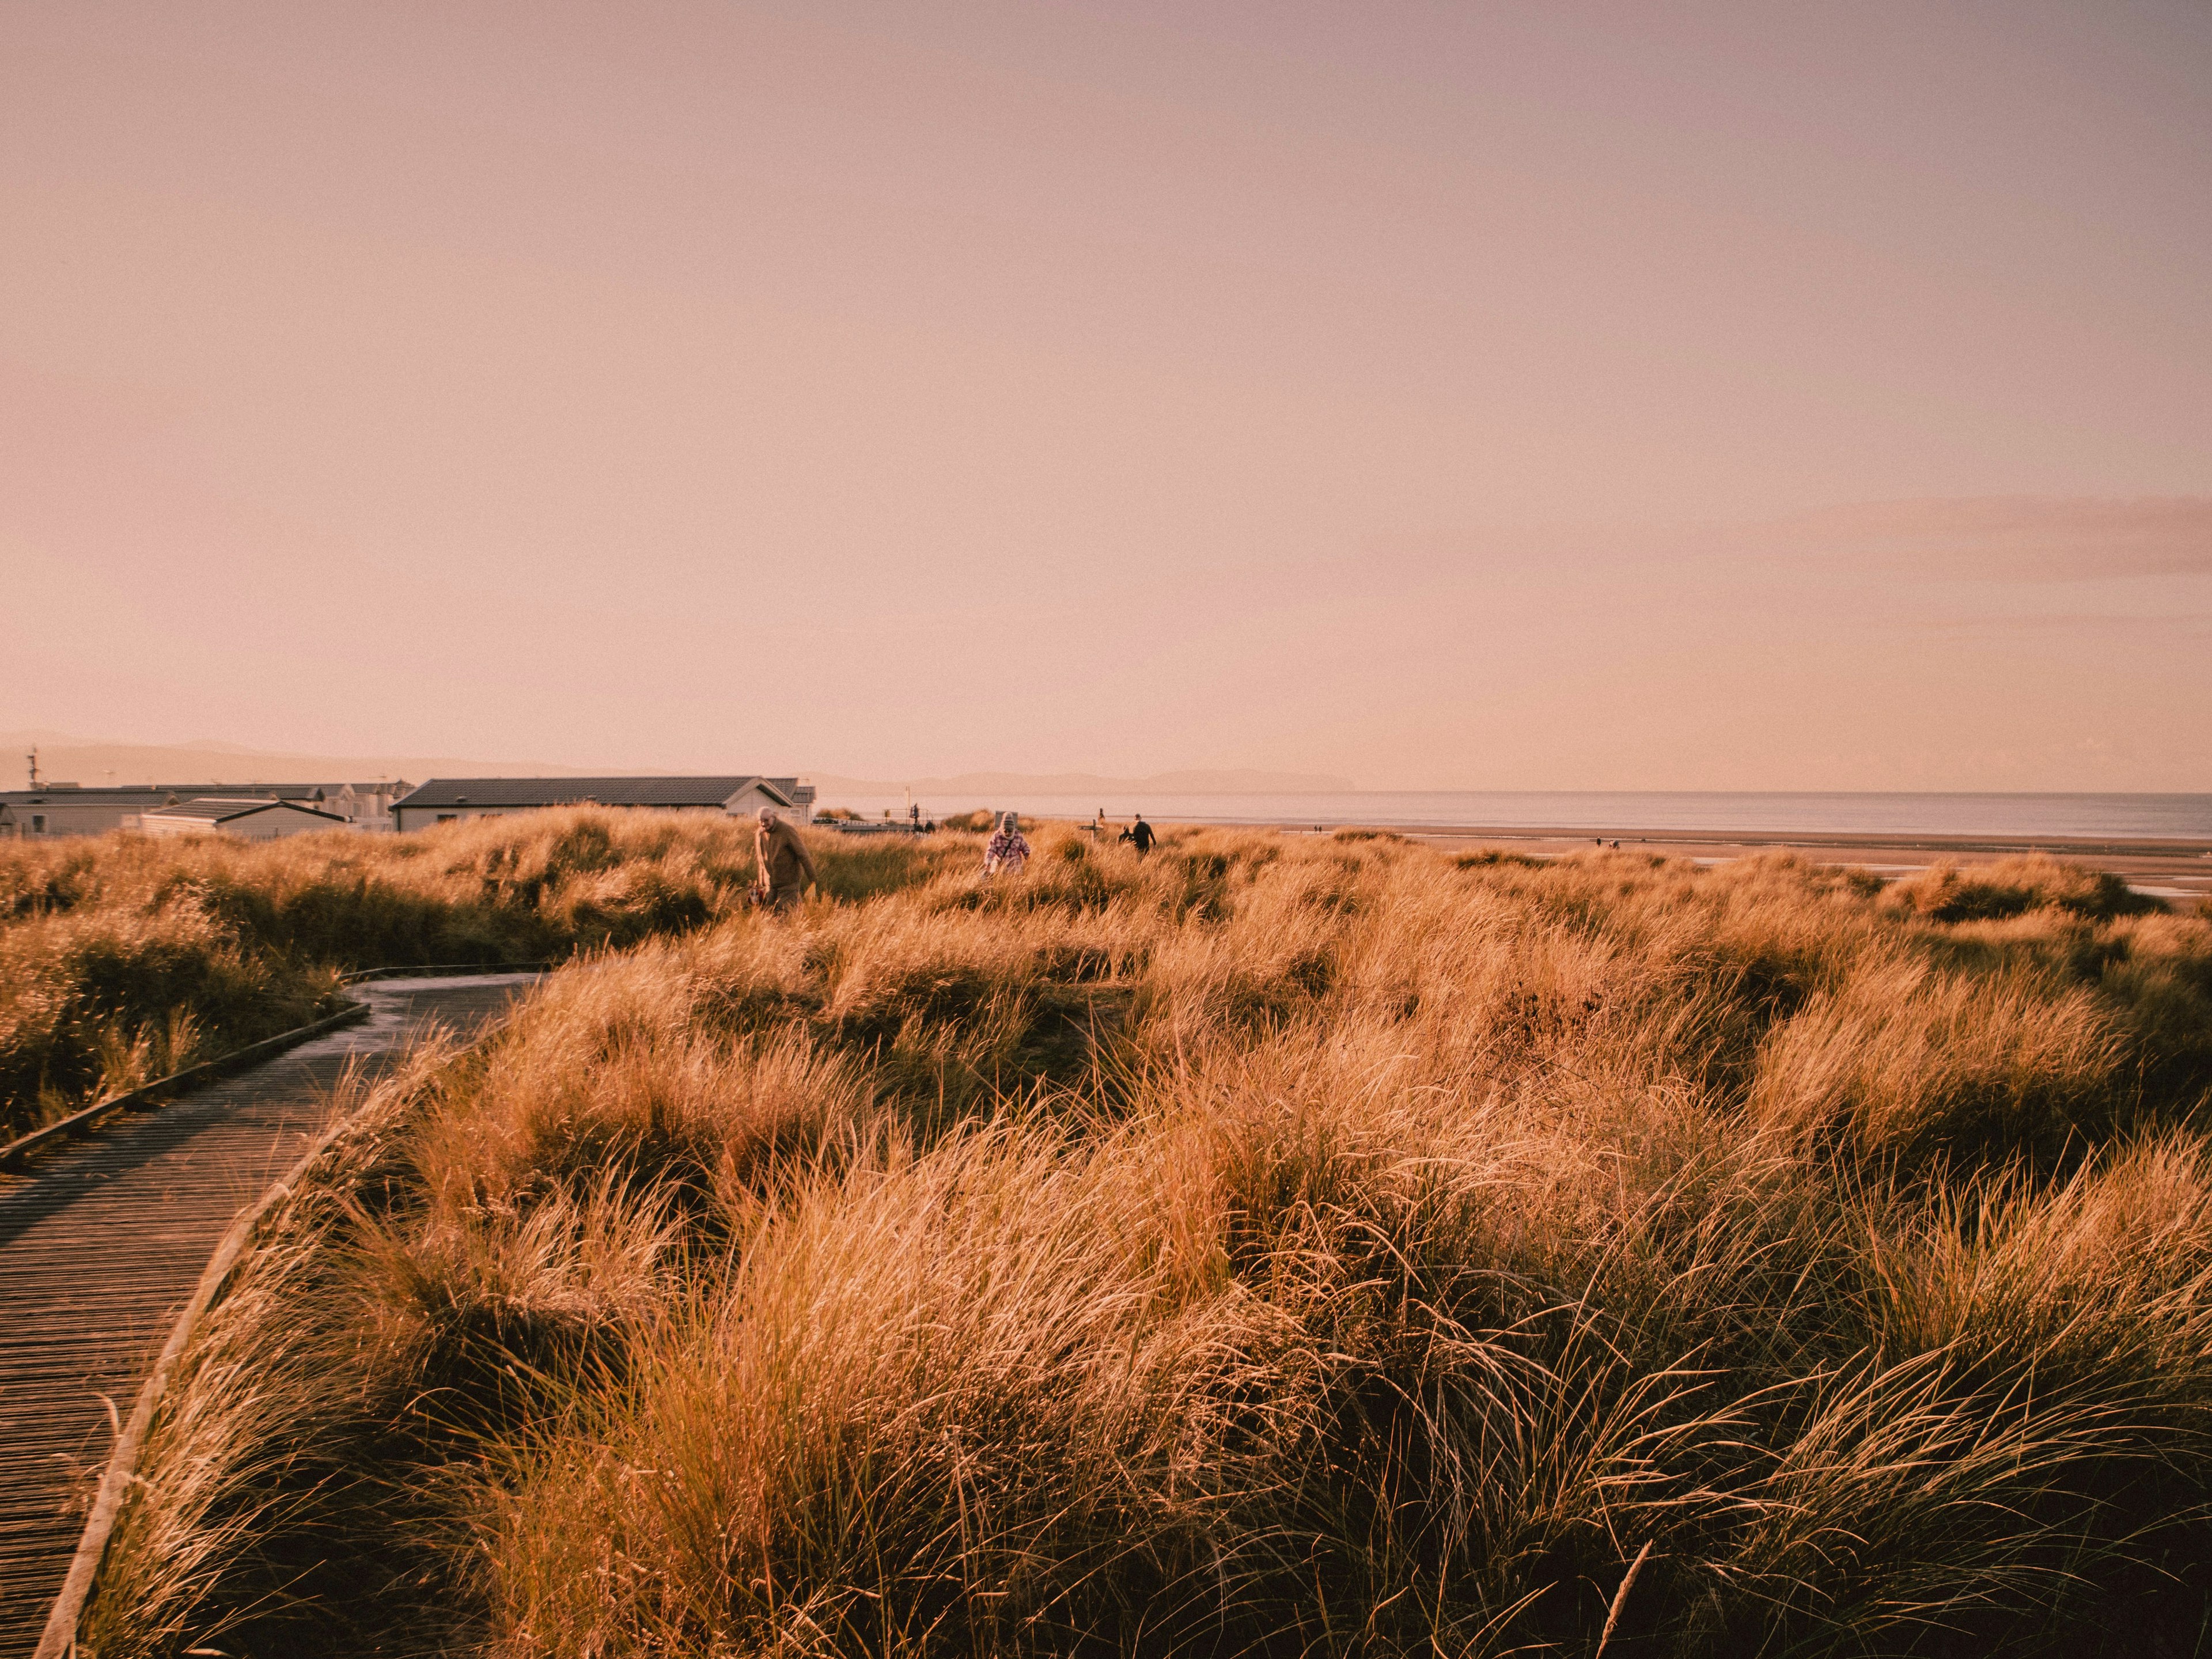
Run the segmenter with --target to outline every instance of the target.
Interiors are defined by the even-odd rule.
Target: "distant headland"
[[[974,772],[951,775],[892,780],[867,780],[817,772],[809,776],[823,794],[882,795],[908,791],[936,795],[982,793],[1066,795],[1152,793],[1157,794],[1317,793],[1351,792],[1358,787],[1350,778],[1331,775],[1231,769],[1172,771],[1137,777],[1114,777],[1086,773],[1027,774],[1007,772]]]

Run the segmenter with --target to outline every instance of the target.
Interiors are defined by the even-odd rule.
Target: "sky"
[[[2212,790],[2212,11],[2201,3],[161,3],[5,0],[0,20],[0,725],[150,744],[217,739],[296,752],[499,755],[575,766],[861,775],[1258,767],[1340,774],[1367,787]]]

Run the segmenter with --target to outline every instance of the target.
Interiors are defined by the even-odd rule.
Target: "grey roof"
[[[796,781],[754,775],[727,776],[432,779],[393,804],[396,811],[441,807],[526,807],[592,803],[623,806],[719,807],[749,787],[758,786],[773,799],[790,806]]]
[[[338,823],[347,822],[342,815],[328,812],[296,799],[281,800],[261,797],[229,798],[204,797],[149,810],[142,817],[222,822],[273,809],[302,812]]]
[[[76,787],[0,791],[0,800],[15,804],[86,805],[136,806],[152,801],[161,804],[173,795],[179,800],[221,797],[270,799],[312,799],[323,787],[314,784],[200,783],[88,787]]]
[[[207,784],[153,786],[166,793],[178,793],[180,798],[214,799],[273,799],[302,800],[318,798],[325,793],[326,786],[315,782],[293,783],[247,783],[232,781]]]

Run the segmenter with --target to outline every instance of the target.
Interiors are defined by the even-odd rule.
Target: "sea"
[[[1126,821],[1139,811],[1155,822],[1274,824],[1332,828],[1356,824],[1622,832],[1646,830],[1810,834],[1904,834],[2003,837],[2077,837],[2118,840],[2212,841],[2212,793],[2092,793],[1717,792],[1358,792],[1324,793],[1123,794],[1101,797],[1012,792],[993,796],[916,796],[925,818],[985,807],[1040,818],[1085,820],[1102,809],[1109,820]],[[867,819],[907,816],[909,797],[823,795],[817,807],[845,806]]]

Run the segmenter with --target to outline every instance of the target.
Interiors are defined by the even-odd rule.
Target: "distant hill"
[[[1174,771],[1139,777],[1115,778],[1085,773],[1033,774],[985,772],[889,781],[857,779],[819,772],[810,775],[820,795],[897,795],[908,789],[933,795],[1007,794],[1110,795],[1123,798],[1134,794],[1320,793],[1352,792],[1357,787],[1352,780],[1336,775],[1234,769]]]

